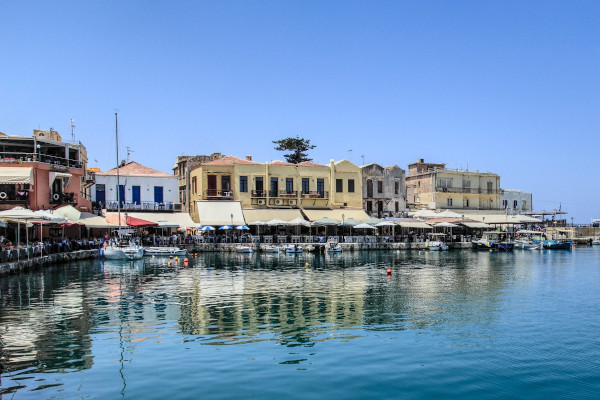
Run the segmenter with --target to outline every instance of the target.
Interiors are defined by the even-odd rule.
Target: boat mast
[[[118,227],[119,231],[121,229],[120,220],[120,189],[119,168],[119,164],[118,141],[118,117],[116,111],[115,114],[115,125],[116,147],[116,155],[117,165],[116,169],[117,175],[117,197],[118,219]]]

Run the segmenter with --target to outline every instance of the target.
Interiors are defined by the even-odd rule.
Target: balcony
[[[52,165],[51,169],[55,170],[66,171],[70,168],[81,168],[82,164],[75,160],[66,159],[62,157],[45,154],[20,152],[0,152],[0,163],[40,162]]]
[[[501,189],[472,188],[467,188],[445,187],[438,187],[434,188],[436,192],[443,193],[453,193],[476,194],[485,194],[496,195],[501,194]]]
[[[159,212],[181,210],[181,203],[166,202],[158,203],[160,202],[146,201],[140,203],[122,202],[121,201],[120,208],[121,211],[161,211]],[[106,205],[107,211],[115,211],[119,210],[119,203],[116,201],[108,201]]]
[[[29,205],[29,191],[17,191],[12,193],[10,192],[0,192],[0,204],[23,204],[27,206]]]
[[[302,198],[311,199],[325,198],[329,198],[329,192],[323,191],[310,191],[308,192],[302,192],[301,195]]]
[[[64,193],[56,193],[50,194],[50,204],[77,204],[78,200],[77,193],[66,192]]]
[[[225,190],[210,189],[206,190],[206,198],[215,199],[233,199],[233,191],[231,190]]]
[[[252,190],[251,193],[251,197],[254,198],[266,198],[267,196],[267,191],[263,190]]]

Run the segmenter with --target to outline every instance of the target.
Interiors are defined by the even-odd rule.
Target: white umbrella
[[[366,223],[362,223],[355,226],[353,227],[356,229],[369,229],[374,230],[377,228],[373,226]]]
[[[289,223],[285,221],[276,218],[267,222],[266,224],[270,226],[288,225]]]
[[[368,219],[361,222],[368,224],[373,225],[374,225],[378,223],[382,222],[382,220],[377,218],[372,217]]]
[[[10,210],[0,211],[0,219],[13,222],[17,222],[18,226],[17,231],[17,245],[19,244],[20,238],[20,223],[23,222],[27,225],[28,222],[38,222],[47,221],[48,218],[31,210],[20,207],[16,207]],[[28,231],[26,228],[26,245],[28,249]],[[18,261],[20,256],[20,252],[18,252]],[[27,251],[28,258],[29,260],[29,251]]]
[[[300,217],[298,217],[288,222],[289,226],[290,225],[304,226],[307,227],[311,225],[310,222]]]
[[[338,221],[331,219],[332,218],[323,217],[313,222],[313,225],[318,226],[335,226],[340,225],[342,224]]]
[[[388,221],[383,221],[374,225],[375,227],[390,226],[396,226],[396,224],[392,222]]]

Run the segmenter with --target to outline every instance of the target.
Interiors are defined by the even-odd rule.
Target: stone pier
[[[91,250],[79,250],[71,252],[57,253],[29,259],[25,258],[0,264],[0,276],[35,270],[51,265],[85,259],[97,258],[99,254],[99,249],[93,249]]]

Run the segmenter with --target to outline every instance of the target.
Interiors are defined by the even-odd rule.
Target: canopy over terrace
[[[490,214],[473,214],[468,216],[470,219],[488,224],[520,224],[539,223],[543,223],[543,221],[538,219],[527,216],[521,215]]]
[[[213,226],[234,225],[246,225],[240,202],[238,201],[198,201],[197,204],[199,223],[204,226],[208,225]]]
[[[281,220],[287,222],[297,219],[304,219],[299,209],[243,209],[242,211],[247,224],[252,225],[258,221],[262,221],[267,222],[276,219]]]
[[[328,218],[341,223],[343,220],[347,219],[352,218],[358,221],[364,221],[369,219],[369,217],[364,210],[360,209],[302,209],[302,211],[308,219],[309,221],[314,222],[322,218]]]
[[[145,226],[155,226],[161,228],[178,228],[185,229],[189,228],[192,229],[196,228],[198,224],[193,221],[188,213],[154,213],[132,212],[127,212],[127,217],[134,218],[150,222],[151,223]],[[106,214],[106,220],[114,226],[118,223],[117,214],[118,213],[110,212]],[[125,213],[121,213],[122,226],[124,226],[124,217]]]
[[[34,184],[33,173],[33,167],[2,167],[0,170],[0,184]]]

